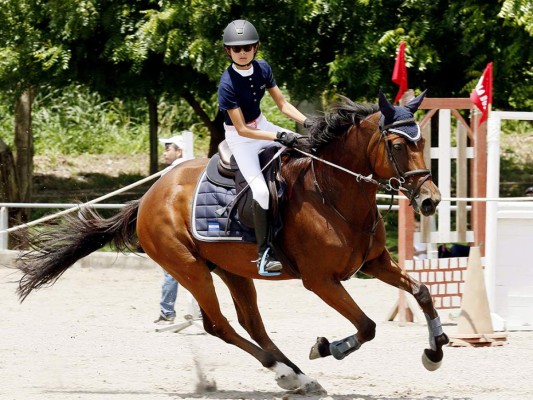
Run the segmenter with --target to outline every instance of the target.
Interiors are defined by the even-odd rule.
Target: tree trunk
[[[183,92],[181,95],[193,109],[200,118],[204,124],[208,129],[211,135],[211,137],[208,156],[210,157],[218,151],[218,144],[224,139],[223,118],[222,113],[219,111],[217,115],[213,121],[211,121],[208,115],[190,92]]]
[[[12,153],[5,143],[5,142],[0,139],[0,202],[18,202],[17,193],[17,182],[14,157]]]
[[[4,142],[0,138],[0,202],[5,202],[10,203],[18,201],[17,185],[17,181],[14,157],[11,151]],[[17,210],[13,208],[8,208],[8,221],[12,220],[11,216],[16,214]],[[8,236],[8,248],[10,248],[9,243],[10,239]]]
[[[149,111],[149,132],[150,154],[150,173],[153,174],[157,172],[159,168],[158,163],[158,110],[157,97],[148,94],[147,99]]]
[[[17,98],[15,106],[15,137],[16,159],[16,172],[18,187],[18,202],[30,203],[32,199],[33,158],[34,149],[33,146],[32,121],[32,104],[35,90],[32,88],[27,89]],[[30,215],[31,209],[20,209],[16,218],[18,222],[28,222]]]

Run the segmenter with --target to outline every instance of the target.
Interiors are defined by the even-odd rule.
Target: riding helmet
[[[235,20],[229,23],[225,29],[223,35],[223,44],[226,46],[243,45],[254,44],[259,42],[259,36],[257,31],[255,27],[249,21],[238,19],[240,20]]]

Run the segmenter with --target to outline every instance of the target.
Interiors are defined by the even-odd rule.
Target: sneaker
[[[261,258],[257,260],[257,266],[259,274],[263,276],[277,276],[281,274],[282,266],[280,262],[274,258],[270,256],[268,249],[261,256]]]
[[[282,265],[278,260],[268,257],[270,258],[266,261],[265,270],[265,271],[270,272],[274,272],[281,271],[282,269]]]
[[[175,317],[173,316],[168,316],[160,315],[159,318],[154,321],[155,324],[162,325],[170,325],[174,323]]]
[[[262,254],[257,261],[257,266],[260,271],[263,269],[267,272],[277,272],[281,270],[282,269],[282,265],[277,259],[270,255],[269,249]]]

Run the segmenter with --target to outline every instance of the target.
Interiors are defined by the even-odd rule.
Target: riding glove
[[[288,131],[289,132],[281,131],[277,133],[275,141],[280,143],[284,145],[289,148],[293,148],[297,142],[298,139],[302,137],[303,136],[297,133]]]

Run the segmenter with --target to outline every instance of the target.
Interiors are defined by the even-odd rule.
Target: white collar
[[[245,70],[241,69],[238,69],[234,63],[233,62],[232,67],[233,69],[242,76],[245,77],[250,76],[253,74],[254,70],[253,63],[250,68]]]

